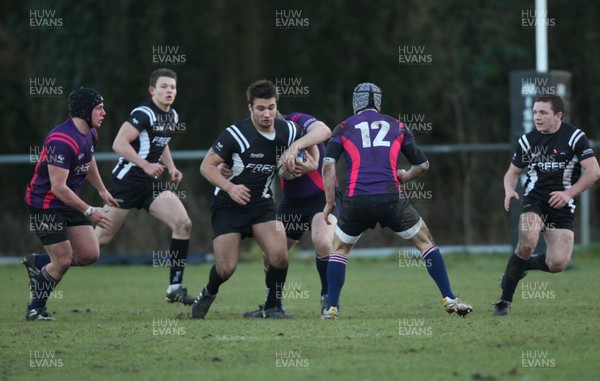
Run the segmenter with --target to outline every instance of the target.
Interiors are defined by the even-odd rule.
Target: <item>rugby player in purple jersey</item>
[[[323,178],[326,196],[326,205],[323,212],[325,221],[332,223],[328,218],[335,207],[336,163],[343,153],[347,166],[347,182],[342,204],[342,210],[335,229],[333,250],[330,255],[327,273],[328,281],[328,304],[322,319],[338,320],[340,295],[345,279],[345,271],[351,249],[358,241],[363,232],[375,227],[378,222],[381,227],[388,227],[403,239],[407,240],[418,249],[427,269],[440,291],[445,309],[449,314],[456,313],[463,318],[472,311],[472,307],[458,299],[452,291],[443,259],[425,223],[402,191],[401,184],[415,179],[429,169],[429,162],[417,145],[413,135],[397,120],[380,112],[382,93],[379,87],[371,83],[361,83],[353,90],[353,110],[355,115],[340,123],[334,130],[326,151],[323,167]],[[401,152],[413,166],[408,171],[397,168]]]
[[[25,199],[29,215],[30,227],[41,241],[51,260],[38,270],[33,263],[26,263],[30,278],[31,301],[27,308],[26,320],[55,320],[47,311],[46,304],[52,292],[71,266],[82,266],[95,263],[99,256],[99,244],[93,230],[92,223],[105,228],[111,227],[111,222],[102,209],[93,207],[80,198],[79,194],[85,180],[91,183],[97,190],[102,200],[108,205],[119,206],[108,191],[101,178],[94,156],[94,150],[98,140],[98,130],[106,114],[102,97],[98,91],[90,88],[82,88],[72,92],[69,96],[68,103],[70,117],[66,121],[52,129],[45,139],[33,176],[27,187]],[[36,257],[30,256],[30,260],[34,261]],[[36,274],[32,274],[30,270],[36,270]]]

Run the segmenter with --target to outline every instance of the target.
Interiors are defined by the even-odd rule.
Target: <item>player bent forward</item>
[[[63,123],[57,126],[49,133],[44,142],[42,152],[35,168],[35,173],[27,188],[25,199],[30,219],[30,226],[43,244],[48,256],[43,264],[35,264],[36,256],[31,255],[25,258],[24,263],[28,271],[30,281],[31,303],[27,306],[26,320],[55,320],[47,311],[46,304],[54,289],[71,266],[82,266],[94,263],[99,256],[99,245],[92,228],[92,223],[102,227],[110,227],[111,219],[107,217],[102,209],[92,207],[78,196],[85,180],[89,181],[97,190],[103,201],[108,205],[119,206],[115,200],[107,190],[100,176],[94,156],[94,149],[98,140],[98,130],[106,114],[102,97],[95,89],[82,88],[72,92],[69,96],[68,104],[70,117]]]
[[[323,174],[326,196],[326,205],[323,212],[325,220],[329,223],[328,218],[335,206],[336,161],[343,153],[347,164],[347,182],[341,212],[335,231],[333,247],[327,270],[328,282],[328,306],[321,318],[334,320],[338,319],[340,294],[345,280],[345,272],[350,252],[365,230],[374,228],[378,222],[383,227],[388,227],[401,237],[409,241],[419,250],[429,273],[436,283],[441,293],[446,311],[464,317],[472,311],[472,306],[461,301],[452,292],[442,255],[433,240],[425,223],[400,189],[400,184],[413,180],[426,171],[429,166],[427,158],[417,146],[413,135],[397,120],[380,112],[382,94],[380,88],[371,83],[361,83],[354,89],[353,96],[354,115],[338,125],[334,130],[324,158]],[[404,154],[412,165],[408,171],[396,169],[400,151]]]
[[[505,191],[504,208],[509,211],[511,199],[520,199],[515,189],[522,171],[527,168],[527,178],[524,188],[523,208],[519,224],[519,238],[515,251],[508,261],[505,272],[501,279],[502,294],[500,300],[494,304],[493,314],[501,316],[510,314],[514,293],[518,283],[526,274],[528,270],[538,270],[554,273],[563,271],[570,263],[574,241],[573,224],[577,198],[581,193],[592,186],[600,177],[600,168],[584,132],[563,121],[564,105],[563,99],[556,95],[543,95],[535,99],[533,109],[533,117],[536,129],[524,135],[519,139],[509,168],[504,177],[504,187]],[[532,255],[533,251],[537,245],[540,232],[544,232],[544,237],[547,244],[547,253]],[[586,172],[581,174],[582,167]]]

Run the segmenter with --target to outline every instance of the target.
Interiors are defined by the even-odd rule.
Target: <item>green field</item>
[[[530,273],[518,288],[512,316],[491,317],[491,303],[499,297],[498,280],[506,261],[507,256],[448,256],[446,260],[454,291],[464,300],[473,304],[474,312],[466,319],[446,315],[434,283],[419,263],[396,258],[372,261],[351,257],[341,300],[341,315],[339,321],[321,321],[319,313],[319,284],[313,262],[291,261],[285,305],[294,320],[279,321],[242,319],[242,313],[255,308],[264,296],[263,271],[258,263],[240,265],[232,279],[224,285],[205,321],[190,320],[190,307],[168,304],[163,300],[168,270],[149,266],[95,266],[71,269],[49,302],[49,311],[58,319],[53,322],[26,322],[24,316],[28,296],[26,274],[22,265],[0,267],[1,306],[0,375],[2,380],[271,380],[593,380],[599,379],[600,306],[594,302],[600,283],[600,260],[588,252],[576,254],[574,268],[561,274]],[[188,266],[184,282],[195,294],[207,280],[209,265]]]

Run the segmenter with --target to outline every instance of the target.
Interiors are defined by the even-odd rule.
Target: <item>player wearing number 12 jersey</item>
[[[347,166],[347,182],[340,216],[335,230],[333,251],[330,255],[327,272],[328,292],[328,307],[321,318],[334,320],[338,318],[340,293],[345,279],[345,271],[350,251],[365,230],[374,228],[378,222],[383,227],[388,227],[401,237],[412,243],[420,252],[429,273],[436,283],[441,293],[446,311],[465,317],[473,308],[456,298],[452,291],[443,259],[425,223],[401,190],[401,184],[413,180],[427,170],[429,166],[427,158],[417,145],[413,136],[401,122],[380,112],[382,95],[379,87],[371,83],[361,83],[353,91],[353,109],[355,115],[347,119],[336,127],[328,144],[323,167],[323,178],[326,196],[326,205],[324,209],[324,218],[328,224],[328,218],[335,206],[336,162],[343,153]],[[401,151],[412,165],[408,171],[397,168]]]

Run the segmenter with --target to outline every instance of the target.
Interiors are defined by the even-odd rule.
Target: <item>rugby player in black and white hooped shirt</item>
[[[265,80],[260,80],[250,85],[247,91],[247,98],[250,117],[230,126],[223,132],[209,150],[200,167],[201,174],[216,188],[213,203],[211,207],[215,263],[210,270],[208,282],[192,306],[192,319],[203,319],[207,313],[219,290],[220,286],[232,276],[238,264],[241,240],[246,237],[253,237],[267,256],[269,264],[266,274],[266,284],[268,291],[263,313],[263,317],[280,319],[290,317],[280,308],[282,292],[287,275],[288,257],[285,230],[282,223],[276,219],[276,210],[271,187],[277,172],[277,158],[287,150],[293,142],[302,136],[302,129],[293,122],[276,119],[278,93],[272,82]],[[231,177],[225,178],[218,168],[224,162],[233,172]]]
[[[600,177],[600,168],[585,133],[579,129],[563,121],[564,105],[563,99],[556,95],[543,95],[535,99],[533,109],[533,118],[536,129],[524,135],[519,139],[509,167],[504,177],[504,209],[509,212],[511,199],[519,200],[519,196],[515,190],[522,171],[526,169],[527,179],[524,185],[523,207],[519,223],[519,238],[515,251],[508,262],[500,284],[502,291],[501,300],[494,304],[493,315],[506,315],[510,313],[513,296],[519,280],[523,278],[528,270],[538,270],[555,273],[563,271],[570,263],[574,241],[573,224],[577,198],[581,193],[592,186]],[[543,232],[547,247],[546,253],[531,255],[537,245],[540,232]]]

